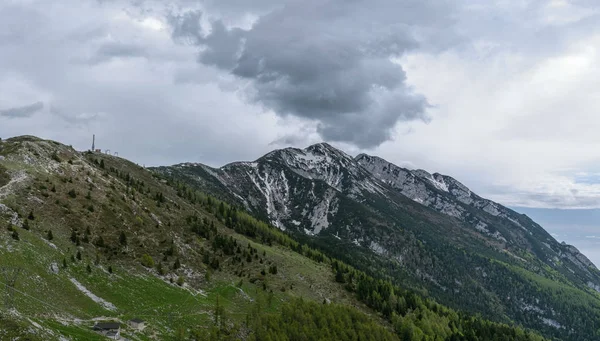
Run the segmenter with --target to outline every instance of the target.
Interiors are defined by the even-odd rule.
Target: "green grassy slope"
[[[464,316],[332,260],[320,253],[298,243],[278,230],[210,197],[177,186],[126,160],[102,154],[80,153],[64,145],[31,137],[19,137],[0,142],[0,268],[4,274],[0,279],[2,290],[14,273],[18,272],[10,306],[3,305],[0,315],[0,340],[24,339],[35,340],[102,340],[91,328],[98,321],[116,321],[124,323],[135,316],[147,320],[147,328],[139,332],[125,326],[122,333],[132,340],[270,339],[332,339],[345,335],[350,339],[435,339],[462,339],[483,340],[486,335],[516,335],[516,339],[539,339],[518,329]],[[306,319],[306,328],[291,333],[286,321],[298,318]]]
[[[333,275],[327,267],[281,247],[261,245],[224,227],[211,213],[178,197],[175,190],[157,180],[148,172],[133,163],[107,155],[81,154],[67,147],[52,142],[26,137],[5,141],[0,145],[1,165],[13,182],[5,181],[0,192],[2,231],[0,235],[0,266],[10,271],[19,269],[14,297],[14,312],[4,312],[5,317],[28,324],[34,322],[41,327],[35,332],[43,339],[59,333],[81,339],[96,337],[89,328],[103,317],[125,322],[135,316],[150,321],[143,335],[166,337],[180,326],[186,329],[207,327],[218,296],[227,313],[235,320],[243,320],[247,311],[258,300],[268,300],[270,309],[276,310],[281,303],[296,297],[358,305],[364,311],[369,311],[333,282]],[[210,248],[210,241],[192,234],[184,218],[192,215],[209,220],[221,234],[234,238],[242,246],[252,245],[260,256],[243,266],[244,277],[237,276],[240,270],[223,256],[218,270],[203,263],[201,250]],[[73,280],[108,303],[103,306],[78,289]],[[261,275],[261,270],[278,264],[278,274]],[[150,256],[155,264],[149,268],[142,265],[144,255]],[[180,265],[178,269],[172,269],[177,261]],[[121,242],[121,234],[125,234],[125,241]],[[106,309],[111,303],[116,309]]]

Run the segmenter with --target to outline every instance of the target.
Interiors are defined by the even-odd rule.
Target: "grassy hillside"
[[[125,324],[131,317],[147,320],[147,327],[141,332],[125,326],[122,335],[133,340],[236,339],[260,340],[273,339],[340,339],[380,340],[414,339],[483,340],[489,335],[533,340],[538,337],[514,328],[462,315],[351,268],[301,244],[281,232],[222,202],[163,179],[135,164],[113,156],[76,151],[58,143],[30,137],[19,137],[0,142],[0,280],[2,288],[15,278],[14,290],[9,290],[9,301],[3,304],[0,316],[0,339],[56,340],[63,338],[78,340],[104,339],[91,328],[97,321],[116,321]],[[291,320],[304,320],[302,329],[294,328]]]

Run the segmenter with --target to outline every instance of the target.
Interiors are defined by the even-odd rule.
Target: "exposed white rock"
[[[552,319],[546,318],[542,318],[543,323],[547,325],[558,329],[559,329],[564,327],[559,323],[556,321]]]
[[[337,201],[335,198],[336,192],[329,190],[325,194],[323,200],[316,205],[311,213],[308,217],[311,222],[311,226],[313,229],[313,233],[316,234],[320,233],[325,228],[329,227],[328,215],[335,215],[337,212]]]
[[[591,282],[591,281],[587,283],[588,287],[589,287],[596,291],[600,293],[600,285],[592,283],[594,282]]]
[[[21,183],[25,182],[28,178],[28,174],[24,171],[20,171],[13,174],[11,174],[11,178],[9,182],[5,185],[1,187],[0,188],[0,199],[4,199],[5,198],[11,194],[19,187]]]
[[[373,241],[371,241],[369,248],[374,252],[380,255],[383,255],[387,253],[387,250],[379,244]]]
[[[0,214],[8,215],[10,217],[9,218],[8,222],[13,225],[18,226],[22,226],[22,222],[20,218],[18,217],[18,213],[14,211],[7,206],[3,204],[0,203]]]
[[[94,294],[79,282],[73,278],[70,278],[70,280],[77,288],[79,290],[95,302],[99,304],[105,308],[105,309],[113,311],[116,311],[117,309],[115,305],[101,298]]]
[[[54,274],[58,274],[59,272],[59,267],[57,263],[56,262],[52,262],[49,267],[49,271]]]
[[[486,223],[479,221],[478,222],[475,226],[475,229],[481,232],[488,234],[490,233],[488,229],[487,228],[488,225]]]
[[[527,303],[521,302],[521,310],[524,311],[532,311],[541,314],[545,314],[545,310],[544,310],[536,305]]]

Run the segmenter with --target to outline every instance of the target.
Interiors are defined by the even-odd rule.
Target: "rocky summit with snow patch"
[[[153,169],[158,173],[184,182],[234,203],[285,231],[305,240],[310,244],[327,250],[363,269],[382,272],[408,286],[424,289],[436,299],[459,308],[522,321],[530,327],[549,328],[559,333],[569,325],[569,311],[551,288],[539,289],[546,279],[568,286],[589,300],[600,286],[600,271],[574,247],[559,243],[539,225],[526,216],[476,194],[463,184],[452,177],[423,170],[411,170],[397,166],[381,158],[364,154],[353,157],[324,142],[303,149],[289,148],[273,151],[252,162],[235,162],[216,169],[199,163],[187,163]],[[541,309],[521,309],[534,304]],[[509,304],[516,299],[523,305]]]

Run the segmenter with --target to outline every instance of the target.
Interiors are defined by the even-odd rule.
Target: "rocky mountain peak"
[[[325,248],[337,248],[345,255],[350,248],[365,255],[364,260],[376,257],[383,262],[391,262],[391,269],[402,269],[402,276],[410,276],[426,282],[427,288],[443,296],[448,292],[467,301],[482,287],[496,295],[518,297],[505,291],[513,286],[498,283],[516,283],[516,277],[507,281],[506,276],[518,276],[521,272],[512,273],[500,264],[506,264],[550,278],[568,281],[582,290],[600,290],[600,272],[577,249],[560,244],[540,226],[525,216],[474,193],[466,186],[450,176],[419,169],[406,169],[376,156],[360,154],[354,158],[326,143],[320,143],[303,148],[287,148],[274,151],[253,162],[241,162],[217,169],[196,169],[189,167],[178,169],[178,177],[223,197],[229,197],[279,228],[320,244]],[[525,307],[540,306],[532,320],[555,319],[564,325],[569,324],[566,320],[542,311],[541,302],[553,303],[552,298],[533,297],[525,294],[521,299]],[[467,293],[466,283],[475,283],[473,289]],[[511,316],[522,316],[518,306]],[[486,257],[501,260],[497,263],[485,261]],[[477,300],[483,302],[490,298],[481,296]],[[554,312],[562,306],[553,304]],[[496,279],[487,278],[496,272]],[[470,267],[466,272],[461,272],[464,267]],[[461,259],[460,263],[452,263],[457,259]]]

